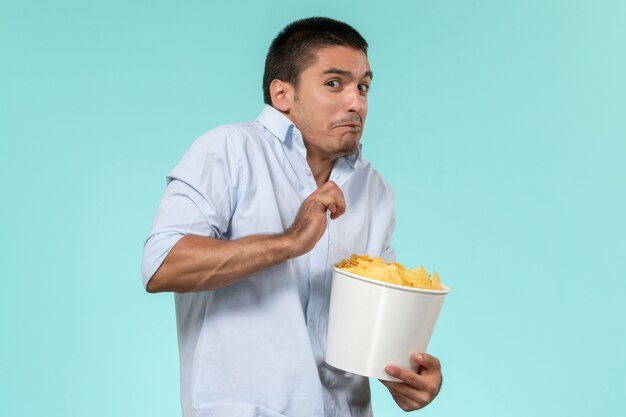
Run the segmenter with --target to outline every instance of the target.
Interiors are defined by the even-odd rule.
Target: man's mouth
[[[335,122],[333,127],[346,127],[354,129],[360,130],[362,125],[359,117],[357,116],[339,120]]]

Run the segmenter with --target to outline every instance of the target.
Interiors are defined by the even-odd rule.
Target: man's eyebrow
[[[353,74],[349,71],[338,68],[333,67],[328,69],[327,69],[321,74],[336,74],[349,77],[353,77]],[[373,80],[373,73],[370,69],[364,73],[364,74],[362,78],[364,78],[368,77]]]

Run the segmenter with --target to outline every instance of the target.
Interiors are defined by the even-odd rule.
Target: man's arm
[[[147,292],[184,292],[209,290],[233,284],[254,274],[292,258],[305,254],[312,249],[322,236],[327,226],[327,211],[331,212],[330,219],[336,219],[345,212],[345,202],[342,192],[335,183],[329,181],[321,186],[303,202],[292,226],[283,233],[276,235],[255,235],[231,241],[225,241],[213,238],[189,235],[179,240],[168,254],[163,263],[147,284]]]

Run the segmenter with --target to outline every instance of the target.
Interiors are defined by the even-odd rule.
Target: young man
[[[266,106],[256,121],[218,127],[199,138],[167,178],[167,187],[145,246],[142,273],[148,292],[175,291],[180,358],[182,407],[184,416],[269,417],[371,416],[369,379],[334,369],[324,363],[332,264],[353,253],[367,254],[393,261],[395,256],[390,244],[394,225],[394,195],[386,181],[361,158],[360,141],[367,112],[367,94],[373,77],[367,58],[367,43],[355,29],[343,23],[325,18],[310,18],[291,23],[274,40],[267,55],[263,86]],[[385,370],[404,382],[383,382],[403,411],[415,410],[429,403],[437,395],[442,381],[438,359],[426,354],[411,356],[420,369],[418,374],[390,366]]]

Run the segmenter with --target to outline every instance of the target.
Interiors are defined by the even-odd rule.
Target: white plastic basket
[[[334,267],[333,269],[326,353],[325,360],[329,365],[351,373],[391,381],[400,381],[384,372],[385,365],[394,365],[407,370],[415,370],[410,361],[410,355],[414,352],[425,352],[429,342],[446,295],[451,291],[445,285],[442,291],[428,290],[402,286],[361,277]]]

